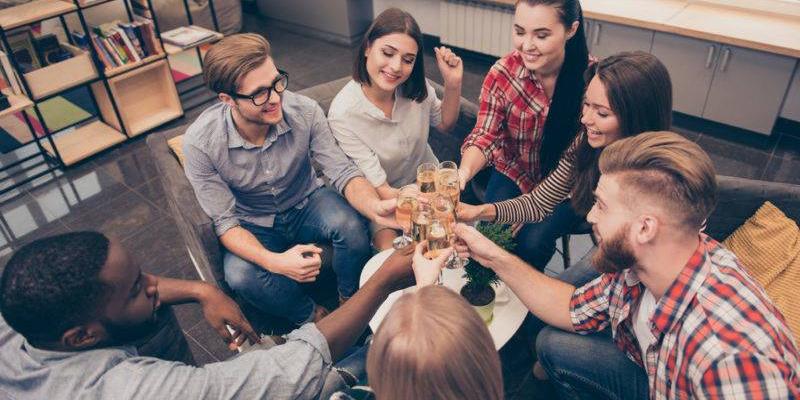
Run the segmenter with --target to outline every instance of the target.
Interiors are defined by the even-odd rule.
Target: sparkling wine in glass
[[[424,254],[426,258],[433,259],[437,257],[441,251],[449,247],[450,245],[450,236],[445,226],[446,222],[434,217],[429,225],[427,239],[428,241],[427,252]]]
[[[447,222],[439,219],[434,215],[428,228],[427,241],[427,249],[424,255],[426,258],[431,259],[438,257],[441,251],[449,247],[451,242],[451,236],[446,228]],[[440,272],[437,282],[438,285],[442,285],[442,273]]]
[[[419,186],[419,190],[422,196],[430,197],[436,191],[437,165],[432,163],[423,163],[418,166],[417,171],[417,185]]]
[[[460,185],[457,166],[453,161],[444,161],[439,164],[437,176],[436,186],[439,193],[449,197],[454,205],[456,208],[460,200]]]
[[[398,195],[395,217],[402,230],[402,235],[393,241],[393,248],[398,249],[411,244],[412,239],[409,235],[412,229],[412,215],[417,205],[418,190],[415,184],[411,184],[400,188]]]
[[[427,240],[427,236],[429,231],[429,227],[433,218],[433,212],[430,204],[425,202],[418,202],[416,207],[412,213],[412,223],[411,236],[414,241],[418,243]]]

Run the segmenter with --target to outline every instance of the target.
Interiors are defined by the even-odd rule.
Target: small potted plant
[[[493,317],[494,304],[495,298],[495,292],[492,285],[499,282],[499,278],[494,271],[481,265],[471,258],[465,267],[465,272],[464,276],[467,281],[466,285],[461,289],[460,293],[476,310],[486,324],[490,323]],[[505,250],[509,251],[513,250],[514,246],[511,227],[503,224],[482,223],[477,225],[476,229],[486,237]]]

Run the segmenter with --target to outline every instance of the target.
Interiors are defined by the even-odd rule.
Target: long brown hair
[[[565,28],[569,30],[574,22],[580,22],[575,35],[567,41],[565,47],[565,58],[558,76],[553,96],[543,130],[542,142],[540,152],[540,164],[541,176],[545,176],[556,167],[562,154],[572,142],[579,127],[581,101],[585,86],[583,77],[588,65],[589,55],[584,32],[584,21],[581,7],[578,0],[518,0],[515,6],[525,2],[528,6],[546,5],[556,9]]]
[[[487,328],[473,308],[460,296],[451,290],[437,286],[428,286],[414,292],[403,295],[389,312],[377,331],[367,357],[367,372],[370,385],[379,400],[431,399],[498,400],[503,399],[503,384],[499,357]]]
[[[672,88],[669,74],[665,66],[653,55],[640,51],[619,53],[608,57],[587,70],[586,77],[587,83],[596,76],[603,84],[611,109],[617,117],[622,138],[633,136],[646,131],[661,131],[670,129],[672,118]],[[599,179],[598,159],[603,149],[591,148],[585,135],[583,135],[578,146],[576,160],[575,184],[572,194],[572,206],[580,215],[586,215],[591,208],[594,201],[593,192]]]
[[[417,43],[418,51],[410,76],[400,87],[400,92],[403,97],[408,98],[420,103],[425,100],[428,94],[425,77],[425,72],[423,60],[423,37],[420,29],[416,21],[410,13],[396,8],[389,8],[379,14],[372,23],[364,35],[360,46],[355,55],[352,78],[357,82],[364,84],[371,85],[371,81],[367,69],[365,52],[378,38],[395,33],[407,34]]]

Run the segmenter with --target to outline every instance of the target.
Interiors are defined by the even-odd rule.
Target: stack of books
[[[145,58],[150,56],[163,53],[163,49],[160,42],[156,36],[153,24],[150,20],[138,20],[134,22],[126,23],[116,21],[100,25],[92,28],[89,42],[81,32],[73,32],[73,37],[80,46],[87,49],[89,45],[93,46],[104,66],[108,69],[140,61]]]
[[[220,35],[213,31],[194,25],[181,27],[162,33],[161,38],[164,42],[175,46],[182,49],[186,49],[208,42],[216,40]]]

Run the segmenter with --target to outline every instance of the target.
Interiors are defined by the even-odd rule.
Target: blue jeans
[[[360,273],[371,254],[366,224],[360,215],[333,189],[324,186],[311,194],[306,205],[302,209],[293,208],[276,215],[273,227],[269,228],[243,223],[242,227],[253,233],[263,246],[273,252],[284,252],[296,244],[328,242],[333,246],[332,266],[337,278],[337,287],[340,296],[351,297],[358,288]],[[223,260],[226,283],[240,296],[263,312],[285,318],[299,325],[313,319],[315,305],[313,301],[297,282],[283,275],[272,273],[227,251]]]
[[[537,341],[537,357],[552,381],[560,399],[606,399],[616,400],[649,399],[649,386],[648,377],[644,369],[627,357],[613,342],[608,328],[598,333],[583,335],[567,332],[549,326],[540,332]]]
[[[556,206],[552,214],[540,222],[525,224],[518,233],[515,239],[516,246],[513,252],[529,264],[542,271],[555,253],[557,239],[564,235],[572,232],[577,225],[583,222],[585,218],[576,214],[568,199]],[[486,202],[491,203],[510,199],[522,195],[521,191],[514,181],[493,169],[486,190]]]
[[[631,360],[613,343],[609,329],[591,335],[581,335],[546,326],[534,317],[528,324],[527,330],[539,328],[536,344],[536,350],[538,359],[552,381],[560,399],[647,399],[649,391],[648,378],[643,368]],[[576,264],[558,276],[559,280],[581,287],[600,275],[589,262]]]
[[[364,345],[352,348],[350,354],[333,365],[332,369],[326,377],[320,394],[318,398],[321,400],[329,400],[334,393],[341,391],[345,391],[355,385],[361,384],[365,384],[367,380],[366,367],[366,359],[370,345],[368,343]],[[347,375],[347,380],[342,377]]]

